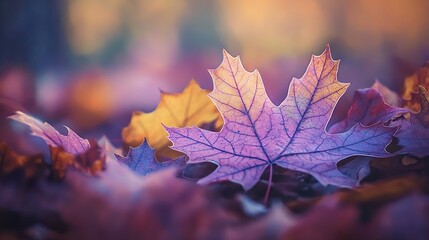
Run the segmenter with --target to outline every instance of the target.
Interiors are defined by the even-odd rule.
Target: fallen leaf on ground
[[[377,90],[382,95],[385,102],[390,105],[393,106],[399,107],[402,106],[403,102],[402,98],[395,92],[394,92],[377,80],[376,80],[372,86],[370,87],[373,89]]]
[[[214,82],[214,90],[209,94],[222,114],[225,124],[220,132],[212,132],[195,127],[181,128],[167,128],[170,138],[174,144],[172,148],[185,153],[190,157],[189,163],[208,162],[215,162],[219,167],[212,173],[198,182],[207,183],[228,180],[241,184],[246,191],[256,184],[267,167],[270,171],[269,183],[271,183],[272,171],[274,165],[311,174],[322,183],[348,187],[357,185],[357,181],[341,173],[335,165],[341,160],[354,155],[385,157],[390,155],[385,149],[396,129],[386,128],[380,123],[367,127],[357,124],[346,132],[335,134],[327,133],[325,129],[333,110],[339,99],[346,90],[348,84],[337,82],[338,61],[333,61],[329,47],[319,56],[314,56],[302,79],[293,79],[290,85],[288,95],[284,102],[277,106],[273,104],[266,94],[261,78],[257,70],[251,73],[244,69],[239,58],[233,58],[224,51],[224,59],[219,68],[210,71]]]
[[[23,112],[17,111],[15,115],[10,116],[9,118],[29,126],[32,132],[31,134],[38,137],[42,138],[49,146],[55,147],[59,147],[72,154],[78,154],[83,153],[88,150],[91,146],[88,140],[80,137],[72,130],[65,126],[67,130],[67,135],[63,135],[61,134],[47,122],[43,123],[39,120]]]
[[[360,123],[367,126],[381,123],[393,127],[398,127],[395,137],[397,138],[397,143],[392,144],[392,151],[395,155],[400,154],[409,154],[418,157],[423,157],[429,154],[427,150],[429,146],[429,128],[425,127],[429,124],[429,104],[426,97],[427,93],[423,87],[420,87],[419,94],[422,95],[420,106],[422,106],[420,112],[415,113],[407,109],[389,105],[383,100],[383,96],[376,90],[370,88],[357,90],[351,107],[346,118],[342,121],[335,124],[328,130],[333,133],[345,131],[351,128],[356,124]]]
[[[155,156],[155,150],[150,147],[145,140],[141,145],[135,148],[131,147],[127,155],[128,156],[123,157],[117,154],[116,157],[120,163],[125,165],[131,169],[135,173],[139,175],[145,176],[151,173],[159,171],[163,169],[172,167],[173,168],[177,168],[182,167],[186,164],[185,156],[181,156],[177,158],[162,162],[158,162]]]
[[[404,87],[402,97],[404,100],[404,106],[414,111],[415,112],[419,112],[421,108],[421,103],[417,96],[419,91],[419,85],[427,89],[429,88],[429,62],[426,62],[424,66],[423,66],[417,71],[412,75],[407,77],[404,82]]]
[[[204,124],[208,124],[214,122],[217,127],[221,126],[222,120],[216,107],[207,96],[208,91],[200,88],[197,82],[192,80],[182,92],[173,94],[169,93],[161,93],[160,103],[154,111],[149,113],[139,112],[134,112],[128,126],[123,129],[122,136],[125,143],[133,147],[137,147],[146,139],[151,147],[155,148],[157,153],[158,158],[165,157],[171,159],[183,154],[168,148],[171,143],[167,137],[167,133],[162,125],[167,126],[181,127],[190,126],[200,126]]]
[[[72,154],[58,147],[54,147],[50,146],[50,151],[52,168],[54,171],[55,177],[60,178],[64,177],[68,168],[72,167],[88,174],[94,175],[103,170],[106,166],[106,158],[101,155],[101,151],[99,147],[96,143],[93,143],[91,147],[86,151],[82,153],[78,154]]]
[[[337,133],[347,131],[357,124],[361,124],[365,126],[370,126],[379,123],[386,124],[390,121],[394,121],[400,118],[406,114],[410,114],[409,110],[398,107],[388,105],[383,99],[383,96],[377,90],[370,88],[360,89],[355,92],[351,108],[349,110],[346,118],[338,123],[333,124],[329,130],[329,132],[333,133]]]

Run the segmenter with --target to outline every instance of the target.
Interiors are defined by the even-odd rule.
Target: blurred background
[[[15,0],[0,0],[0,77],[1,139],[10,139],[10,132],[17,127],[4,118],[17,110],[25,111],[50,122],[67,125],[84,137],[99,137],[106,133],[116,144],[120,144],[120,132],[129,122],[132,111],[152,111],[158,103],[160,91],[175,92],[181,91],[191,79],[196,79],[203,88],[212,89],[212,80],[207,72],[207,68],[216,68],[221,62],[223,48],[233,55],[239,54],[248,70],[259,68],[269,95],[277,105],[285,98],[290,80],[303,74],[313,53],[320,54],[329,42],[335,59],[342,59],[339,72],[339,81],[353,83],[335,111],[333,122],[345,115],[355,89],[370,87],[375,79],[400,93],[403,79],[429,60],[429,16],[427,12],[429,2],[424,0],[364,0],[352,1],[330,0],[314,0],[296,1],[292,0],[236,1],[219,0],[213,1],[189,0],[45,0],[34,1]]]

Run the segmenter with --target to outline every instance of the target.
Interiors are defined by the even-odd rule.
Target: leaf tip
[[[228,56],[231,56],[227,51],[226,49],[222,49],[223,56],[224,58]]]
[[[167,133],[167,138],[171,140],[170,137],[172,133],[173,133],[176,128],[177,130],[177,127],[171,127],[164,125],[166,124],[161,123],[161,124]],[[187,128],[186,126],[185,128]]]
[[[325,55],[327,59],[329,59],[333,60],[332,57],[330,44],[328,43],[327,42],[325,49],[321,55],[321,56]]]
[[[330,45],[331,44],[327,43],[324,51],[319,55],[317,55],[313,54],[312,56],[312,60],[314,60],[314,58],[323,58],[327,60],[329,60],[333,62],[338,64],[341,61],[339,60],[335,60],[332,58],[332,54]]]
[[[331,53],[329,52],[331,52],[330,48],[330,44],[328,43],[327,43],[325,48],[325,52]]]
[[[240,56],[236,55],[238,56],[234,57],[230,54],[224,49],[223,50],[223,57],[224,61],[227,59],[236,59],[240,61]],[[222,61],[222,63],[221,66],[223,63]]]
[[[142,147],[147,148],[147,147],[153,150],[155,149],[151,147],[148,142],[146,138],[145,137],[142,143],[139,147]]]
[[[29,117],[29,115],[23,112],[19,111],[15,111],[15,114],[8,116],[7,118],[20,122],[25,122],[25,120],[24,119]]]
[[[189,81],[188,86],[194,85],[198,85],[199,86],[198,82],[194,79],[193,78]]]
[[[158,91],[159,91],[161,95],[168,93],[165,91],[160,87],[158,89]]]
[[[199,81],[194,80],[196,79],[191,79],[188,84],[183,91],[184,93],[187,90],[192,89],[197,91],[201,91],[202,89],[198,82]]]

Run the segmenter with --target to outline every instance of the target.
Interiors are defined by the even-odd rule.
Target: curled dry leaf
[[[368,126],[379,123],[386,125],[398,127],[395,137],[397,138],[397,143],[392,144],[392,154],[409,154],[418,157],[423,157],[429,155],[428,149],[429,145],[429,128],[426,127],[429,125],[429,104],[427,100],[427,92],[423,87],[419,87],[419,92],[421,103],[418,105],[422,106],[420,112],[415,113],[407,109],[388,105],[384,100],[383,96],[376,90],[370,88],[357,90],[351,107],[346,118],[342,121],[333,125],[329,131],[335,133],[345,131],[351,128],[358,123]]]
[[[400,129],[396,135],[398,139],[398,145],[401,149],[397,153],[405,154],[409,154],[418,157],[424,157],[429,155],[429,115],[428,100],[426,99],[427,93],[425,89],[422,86],[419,91],[419,95],[421,95],[420,101],[421,111],[415,114],[413,112],[409,120],[402,120]]]
[[[420,110],[416,115],[420,122],[425,128],[429,128],[429,95],[427,91],[424,86],[419,86],[418,96],[418,100],[420,104]]]
[[[72,154],[58,147],[54,147],[50,146],[51,161],[53,171],[56,177],[61,178],[65,177],[66,170],[70,167],[72,167],[86,173],[91,175],[95,175],[106,167],[106,158],[102,156],[100,147],[94,142],[88,150],[82,153],[78,154]]]
[[[414,111],[415,112],[419,112],[421,108],[421,102],[418,95],[419,89],[419,85],[427,89],[429,88],[429,62],[426,62],[424,66],[423,66],[417,71],[412,75],[406,78],[404,82],[404,87],[402,97],[404,100],[404,106]]]
[[[381,123],[367,127],[357,124],[347,131],[335,134],[327,133],[325,129],[333,110],[342,94],[346,91],[348,84],[338,82],[337,75],[339,61],[332,60],[329,45],[319,57],[314,55],[303,77],[299,79],[292,79],[287,98],[278,106],[274,105],[266,94],[261,78],[257,70],[251,73],[244,69],[239,58],[234,58],[225,52],[222,64],[216,69],[210,71],[214,82],[214,90],[209,94],[222,114],[225,124],[220,132],[212,132],[195,127],[183,128],[167,128],[175,149],[186,153],[190,158],[189,163],[214,162],[219,166],[213,173],[198,182],[207,183],[228,180],[239,183],[247,190],[251,188],[257,183],[265,169],[270,169],[268,190],[270,188],[273,166],[274,165],[311,174],[322,183],[348,187],[355,186],[358,182],[338,171],[336,165],[342,159],[356,155],[384,157],[390,154],[384,150],[389,143],[396,128],[386,128]]]
[[[380,82],[377,79],[371,87],[373,89],[377,90],[382,96],[384,101],[389,105],[398,107],[402,106],[403,102],[402,98],[399,95],[388,88]]]
[[[352,105],[348,112],[347,117],[343,120],[337,123],[333,124],[329,130],[329,132],[333,133],[337,133],[346,131],[350,129],[357,124],[361,124],[365,126],[370,126],[377,123],[388,124],[388,122],[393,122],[410,112],[409,110],[398,107],[391,106],[387,104],[384,100],[382,95],[375,89],[369,88],[364,89],[360,89],[355,92]]]
[[[89,140],[81,138],[73,131],[67,127],[67,135],[62,135],[48,123],[43,123],[34,117],[18,111],[16,114],[9,117],[12,119],[27,125],[31,128],[32,134],[41,138],[49,145],[51,158],[51,165],[55,176],[60,178],[64,177],[66,169],[71,166],[72,166],[82,171],[90,174],[94,174],[101,170],[105,167],[105,156],[102,156],[100,148],[95,141],[91,144]]]
[[[370,89],[360,89],[355,92],[353,102],[346,119],[335,124],[328,130],[333,133],[345,131],[349,129],[354,125],[358,123],[365,125],[370,125],[381,122],[386,125],[395,126],[400,126],[396,136],[401,138],[400,141],[403,142],[408,130],[411,126],[409,122],[411,119],[415,120],[410,110],[400,107],[402,103],[402,99],[394,92],[379,82],[377,80]],[[369,162],[375,159],[371,157],[357,157],[348,162],[341,162],[338,167],[340,171],[347,175],[353,176],[360,180],[361,180],[370,174],[370,169]],[[395,159],[390,159],[386,160],[393,165]],[[392,144],[393,150],[397,147]],[[378,159],[379,163],[382,160]],[[399,154],[400,152],[394,153]]]
[[[158,158],[165,157],[171,159],[181,155],[181,154],[167,147],[172,144],[167,137],[167,133],[162,125],[167,126],[181,127],[190,126],[200,126],[214,122],[217,127],[222,126],[222,120],[218,111],[213,103],[207,96],[208,91],[200,88],[197,82],[192,80],[182,92],[173,94],[169,93],[161,93],[161,99],[159,104],[155,110],[149,113],[139,112],[134,112],[132,116],[131,121],[128,126],[123,129],[122,136],[125,143],[133,147],[139,146],[146,139],[151,147],[156,148]]]

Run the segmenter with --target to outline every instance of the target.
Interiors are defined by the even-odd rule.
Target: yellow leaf
[[[167,133],[162,125],[173,127],[200,126],[213,123],[215,129],[219,129],[223,124],[222,118],[216,107],[206,94],[210,91],[201,88],[195,80],[191,80],[187,87],[180,93],[161,93],[161,99],[159,104],[155,110],[149,113],[139,112],[134,112],[128,126],[123,129],[122,133],[122,137],[125,143],[133,147],[139,146],[143,141],[146,138],[150,146],[157,149],[157,157],[174,158],[183,154],[169,148],[171,144],[167,137]]]

